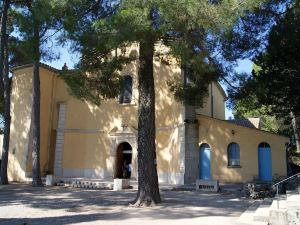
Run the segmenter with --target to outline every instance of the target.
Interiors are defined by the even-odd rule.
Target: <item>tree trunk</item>
[[[294,113],[295,112],[292,112],[290,113],[292,121],[292,125],[294,133],[295,138],[295,142],[297,149],[297,153],[300,153],[300,134],[299,129],[297,125],[296,116]]]
[[[7,17],[8,11],[10,4],[10,0],[4,0],[3,3],[3,7],[1,15],[1,19],[0,36],[1,34],[0,41],[1,41],[0,46],[0,79],[1,77],[0,87],[1,95],[2,95],[4,90],[3,85],[3,80],[2,82],[3,77],[4,67],[4,49],[5,41],[7,33]]]
[[[146,40],[140,42],[139,64],[138,85],[139,95],[138,118],[138,192],[134,204],[136,206],[148,206],[152,204],[156,204],[161,202],[159,189],[156,163],[155,130],[155,91],[154,86],[153,65],[154,43],[151,37]]]
[[[40,52],[39,45],[40,47],[39,27],[39,23],[38,23],[34,25],[34,45],[35,57],[34,61],[33,82],[33,98],[32,113],[33,129],[32,152],[32,186],[42,186],[42,183],[40,171],[40,83],[39,68]]]
[[[3,2],[3,9],[1,19],[1,35],[0,58],[0,89],[1,97],[4,96],[4,133],[2,150],[1,171],[1,179],[0,184],[8,184],[7,168],[8,162],[8,157],[10,137],[10,86],[9,75],[8,52],[8,35],[6,34],[7,20],[7,14],[9,7],[11,1],[7,0]]]

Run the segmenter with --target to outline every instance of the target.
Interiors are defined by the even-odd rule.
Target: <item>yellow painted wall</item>
[[[11,125],[10,144],[9,155],[8,172],[8,176],[9,180],[17,180],[24,179],[26,170],[29,147],[29,139],[31,120],[32,91],[32,71],[33,73],[32,67],[16,71],[15,72],[12,78],[11,103]]]
[[[197,118],[199,122],[199,146],[203,143],[209,144],[211,148],[211,172],[213,179],[219,180],[223,182],[239,182],[250,181],[258,177],[258,145],[262,142],[266,142],[271,146],[272,156],[272,171],[274,176],[286,176],[285,145],[285,144],[289,139],[286,137],[275,135],[270,133],[244,127],[220,120],[198,115]],[[239,144],[240,148],[240,158],[241,168],[228,168],[227,153],[227,147],[231,142],[235,142]],[[235,134],[231,134],[233,130]]]
[[[124,124],[137,129],[138,125],[137,110],[138,94],[137,85],[137,75],[138,63],[135,61],[125,66],[121,73],[123,75],[132,75],[133,79],[133,99],[131,104],[122,105],[118,103],[118,98],[110,100],[103,101],[100,107],[94,105],[88,102],[78,100],[69,95],[66,84],[61,80],[57,78],[56,87],[55,103],[63,102],[67,105],[67,109],[65,129],[70,131],[75,130],[80,133],[65,133],[63,167],[67,169],[75,168],[80,169],[92,168],[99,169],[107,169],[107,160],[109,156],[109,151],[111,151],[111,139],[108,133],[116,127],[120,128]],[[156,104],[156,127],[165,129],[162,136],[160,131],[157,132],[158,143],[167,143],[163,145],[157,144],[158,162],[161,161],[158,167],[159,172],[179,171],[179,166],[178,162],[173,163],[165,162],[161,156],[168,152],[167,154],[172,154],[174,159],[178,158],[179,150],[179,145],[174,143],[174,125],[178,124],[182,122],[181,113],[181,104],[176,101],[170,92],[167,82],[172,79],[181,77],[181,70],[178,65],[173,64],[170,66],[164,65],[157,61],[154,61],[154,76],[156,88],[155,90]],[[85,157],[93,148],[96,155],[100,152],[104,151],[101,160],[97,157]],[[53,129],[57,128],[57,112],[53,118]],[[91,132],[102,132],[107,135],[99,135],[91,134]],[[137,51],[137,45],[136,48],[130,48],[130,51]]]
[[[107,165],[108,162],[106,160],[109,154],[111,145],[108,141],[107,134],[98,132],[92,133],[67,132],[65,135],[65,144],[64,153],[63,157],[69,160],[64,160],[64,168],[72,168],[76,169],[81,168],[94,168],[98,169],[99,168],[106,169],[111,165]]]
[[[203,106],[203,108],[199,109],[196,110],[197,113],[200,114],[211,117],[212,116],[214,117],[215,118],[224,120],[225,118],[225,103],[224,105],[225,99],[225,94],[221,86],[215,82],[213,82],[209,85],[208,90],[208,94],[209,94],[205,101],[205,103]],[[213,115],[212,115],[211,98],[211,93],[213,93]],[[211,86],[212,84],[212,88]]]
[[[41,66],[40,72],[41,86],[41,171],[43,175],[47,171],[53,174],[53,169],[55,154],[55,145],[58,122],[58,107],[61,102],[67,105],[64,139],[63,169],[100,169],[104,170],[112,168],[111,157],[112,140],[109,134],[109,132],[116,128],[120,129],[124,124],[137,129],[138,125],[137,111],[138,95],[137,84],[138,61],[134,61],[124,67],[120,74],[123,75],[132,75],[133,79],[133,98],[131,104],[119,105],[118,99],[104,100],[100,107],[94,105],[88,102],[76,99],[69,94],[67,84],[52,71]],[[175,59],[168,58],[171,65],[166,65],[154,58],[154,73],[156,105],[156,118],[157,138],[156,142],[157,150],[158,172],[170,172],[175,173],[179,172],[179,151],[180,147],[178,125],[182,124],[183,120],[182,116],[183,108],[182,104],[176,101],[173,95],[169,90],[168,82],[171,81],[181,79],[182,73],[180,67]],[[12,146],[18,145],[17,148],[25,149],[18,154],[16,162],[11,165],[21,163],[25,164],[18,170],[23,171],[30,172],[32,167],[31,156],[31,148],[29,144],[31,136],[30,130],[31,116],[32,74],[32,67],[24,67],[14,72],[12,98],[13,116],[16,118],[23,115],[23,107],[27,108],[22,126],[19,125],[20,121],[14,119],[12,122],[12,137],[15,137],[12,142]],[[223,118],[224,111],[223,96],[216,84],[213,84],[215,115],[219,118]],[[138,55],[138,45],[134,44],[126,49],[126,55],[133,54]],[[162,53],[161,57],[167,57],[168,49],[158,44],[155,51]],[[19,133],[24,131],[24,141],[17,137]],[[210,109],[210,100],[208,103],[205,110]],[[17,180],[25,175],[15,176]],[[23,78],[18,74],[23,74]]]
[[[137,128],[137,101],[138,97],[137,86],[137,62],[133,62],[125,67],[121,74],[133,76],[133,99],[131,104],[120,105],[117,98],[111,100],[103,101],[100,107],[84,101],[77,100],[69,94],[67,85],[52,71],[41,67],[41,168],[42,175],[47,170],[53,173],[53,165],[55,146],[55,136],[57,127],[59,102],[66,104],[67,108],[64,138],[63,170],[93,169],[99,171],[111,170],[113,166],[112,147],[112,140],[109,132],[126,124],[130,127]],[[199,146],[203,143],[208,143],[212,150],[212,178],[225,182],[241,182],[247,180],[251,180],[258,175],[258,167],[257,148],[260,142],[268,142],[272,149],[273,169],[273,174],[286,175],[284,143],[289,140],[284,137],[256,130],[243,127],[220,120],[198,115],[199,125]],[[178,125],[182,124],[182,105],[174,100],[173,94],[169,92],[167,81],[181,76],[181,71],[179,67],[174,65],[168,66],[155,61],[154,68],[156,104],[156,138],[158,173],[180,173],[180,137]],[[9,180],[25,180],[25,172],[31,172],[31,154],[30,150],[31,126],[32,82],[32,67],[25,67],[14,72],[12,91],[12,113],[11,138],[9,160]],[[241,154],[241,168],[227,168],[227,145],[232,142],[240,144]],[[223,106],[224,95],[221,90],[214,83],[214,105]],[[224,107],[214,111],[216,116],[222,118],[224,114]],[[209,114],[210,105],[201,111]]]
[[[14,72],[12,80],[11,109],[12,120],[11,123],[11,130],[10,143],[9,158],[8,175],[10,180],[25,180],[25,172],[30,174],[32,170],[32,146],[31,148],[32,140],[31,116],[32,106],[32,84],[33,69],[30,65]],[[56,77],[53,72],[42,67],[40,69],[41,106],[41,112],[40,116],[41,124],[40,130],[41,135],[40,144],[40,163],[41,173],[43,176],[48,169],[48,158],[50,146],[51,122],[51,118],[53,102],[52,99],[54,94],[52,88]]]
[[[171,129],[161,130],[157,131],[156,143],[157,153],[157,164],[158,172],[168,172],[175,173],[179,172],[179,156],[178,151],[180,146],[179,145],[179,139],[178,128],[175,128],[170,130]]]

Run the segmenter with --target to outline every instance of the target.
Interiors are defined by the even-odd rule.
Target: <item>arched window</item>
[[[228,166],[240,166],[240,149],[238,144],[236,143],[230,143],[228,146],[228,150],[227,148],[228,154]]]
[[[124,75],[122,86],[121,94],[119,99],[119,103],[122,104],[131,103],[132,99],[132,82],[133,80],[131,76],[130,75],[126,75],[125,77]]]
[[[270,145],[267,143],[265,142],[261,142],[263,143],[260,143],[258,147],[261,148],[270,148]]]

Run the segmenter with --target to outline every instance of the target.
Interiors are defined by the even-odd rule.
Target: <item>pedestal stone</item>
[[[47,175],[46,178],[46,186],[53,186],[54,184],[54,176],[52,175]]]
[[[114,185],[113,190],[115,191],[119,191],[123,189],[129,188],[130,186],[130,180],[128,179],[114,179]]]

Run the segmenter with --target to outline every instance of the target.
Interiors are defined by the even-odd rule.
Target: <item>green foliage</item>
[[[274,133],[281,134],[286,134],[287,125],[286,127],[283,120],[272,115],[268,107],[260,104],[255,96],[249,96],[246,98],[241,99],[237,101],[236,100],[235,106],[233,112],[235,119],[259,118],[261,119],[261,129],[267,131]]]
[[[100,63],[103,68],[101,71],[95,71],[91,69],[87,69],[86,71],[74,70],[63,70],[60,74],[61,78],[64,79],[70,88],[70,93],[76,97],[82,100],[87,100],[97,105],[100,105],[101,100],[109,98],[114,98],[118,96],[121,90],[122,78],[116,71],[115,73],[115,68],[122,69],[122,65],[129,60],[125,57],[115,57],[107,63]]]
[[[49,60],[58,58],[54,51],[47,45],[49,41],[53,41],[51,38],[55,37],[55,34],[62,29],[61,17],[63,16],[64,10],[63,6],[60,1],[56,0],[32,0],[27,2],[24,4],[16,4],[15,9],[15,19],[14,17],[15,22],[14,26],[16,30],[17,35],[18,36],[14,39],[18,41],[11,46],[18,45],[14,48],[18,50],[17,56],[23,57],[22,61],[31,62],[37,57],[40,59]],[[34,27],[38,27],[39,32],[40,36],[39,40],[35,40],[34,33]],[[36,57],[35,46],[38,45],[40,50],[40,55]]]
[[[259,6],[261,1],[256,0],[239,2],[234,0],[225,1],[173,0],[162,1],[158,0],[139,1],[131,0],[125,0],[110,4],[103,0],[97,7],[98,11],[93,9],[96,3],[92,0],[89,4],[84,1],[84,7],[79,7],[71,1],[64,1],[69,11],[64,22],[68,37],[74,41],[76,48],[82,55],[81,61],[77,69],[81,71],[88,71],[100,79],[111,81],[103,71],[110,71],[113,78],[122,70],[120,66],[137,59],[123,55],[123,58],[112,60],[108,56],[115,50],[137,43],[143,43],[150,38],[156,43],[161,43],[169,47],[168,54],[177,59],[179,65],[187,67],[190,71],[187,75],[190,82],[185,84],[178,80],[171,80],[171,88],[178,100],[201,106],[207,93],[208,84],[213,80],[217,80],[220,75],[222,57],[222,46],[227,33],[231,32],[237,20],[254,8]],[[88,91],[98,94],[98,100],[114,95],[106,94],[106,89],[94,91],[97,86],[91,86],[88,76],[82,75],[86,78],[85,84],[81,87],[86,87]],[[72,91],[75,95],[83,97],[82,92],[76,94],[78,88],[72,80],[66,79]],[[80,15],[84,15],[82,22],[76,20]],[[155,51],[155,56],[159,58],[160,53]]]
[[[243,18],[239,18],[239,22],[235,24],[234,28],[229,32],[225,34],[227,41],[224,43],[223,48],[225,59],[229,60],[236,58],[252,58],[256,56],[260,53],[264,51],[268,43],[268,38],[271,28],[283,17],[285,12],[288,7],[292,4],[293,0],[268,0],[260,3],[261,5],[248,12]]]
[[[235,99],[235,112],[237,116],[256,116],[264,118],[267,130],[275,131],[280,133],[291,134],[291,126],[286,124],[291,124],[290,112],[294,112],[298,117],[300,112],[300,76],[299,78],[300,70],[300,9],[299,2],[295,1],[289,5],[284,14],[271,29],[268,40],[268,44],[265,51],[255,58],[255,66],[250,77],[243,82],[239,90],[231,96]]]
[[[300,113],[300,80],[299,76],[300,72],[300,14],[300,8],[298,4],[296,4],[286,11],[285,17],[280,20],[272,29],[269,38],[269,43],[265,52],[257,57],[256,56],[255,63],[259,69],[254,70],[251,77],[246,81],[236,96],[237,100],[250,95],[256,96],[257,100],[260,104],[267,105],[273,114],[284,117],[292,111],[296,113]]]

